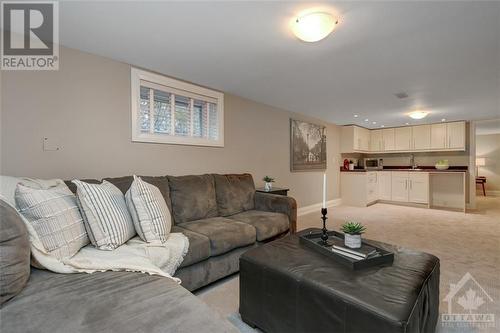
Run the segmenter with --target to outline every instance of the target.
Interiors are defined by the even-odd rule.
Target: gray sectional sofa
[[[206,174],[206,175],[142,177],[145,181],[159,187],[172,214],[174,232],[183,232],[189,239],[190,245],[188,253],[175,275],[182,280],[182,287],[167,278],[131,272],[106,272],[90,274],[58,274],[30,267],[26,231],[21,219],[11,207],[0,201],[0,270],[1,286],[0,332],[7,332],[187,332],[232,332],[235,328],[189,292],[197,289],[238,271],[240,255],[248,249],[296,230],[297,207],[294,198],[256,192],[252,176],[248,174],[228,175]],[[133,176],[114,178],[104,178],[125,193],[131,185]],[[72,183],[66,182],[72,191],[76,190]],[[93,179],[84,181],[96,183],[101,181]]]

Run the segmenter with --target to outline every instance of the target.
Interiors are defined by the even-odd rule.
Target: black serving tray
[[[324,246],[320,244],[322,232],[313,231],[315,232],[306,233],[299,236],[300,242],[307,247],[330,258],[335,261],[353,270],[357,270],[375,266],[390,265],[393,263],[394,257],[394,253],[373,245],[363,240],[363,243],[376,248],[377,254],[372,255],[365,259],[354,259],[337,254],[332,251],[332,246]],[[336,231],[328,231],[329,241],[335,238],[343,241],[345,236],[341,233]]]

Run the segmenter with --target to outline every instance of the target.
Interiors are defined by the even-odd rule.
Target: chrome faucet
[[[414,154],[411,154],[410,156],[410,160],[411,168],[413,169],[417,169],[418,167],[419,166],[415,163],[415,159]]]

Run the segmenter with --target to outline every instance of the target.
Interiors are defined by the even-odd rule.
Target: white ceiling
[[[319,43],[304,43],[292,36],[288,27],[289,22],[294,16],[313,5],[295,2],[70,2],[60,4],[60,29],[61,43],[66,46],[105,56],[288,110],[311,115],[339,124],[357,123],[371,127],[400,125],[411,120],[404,114],[419,106],[432,112],[425,122],[466,119],[487,119],[500,117],[500,2],[429,2],[425,1],[375,2],[335,2],[318,6],[340,13],[341,23],[333,34]],[[407,92],[410,98],[399,100],[393,95],[401,91]]]

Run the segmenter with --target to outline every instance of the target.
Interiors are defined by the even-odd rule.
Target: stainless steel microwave
[[[368,170],[379,170],[383,169],[383,159],[381,158],[365,158],[364,161],[364,168]]]

